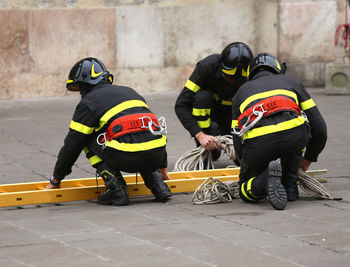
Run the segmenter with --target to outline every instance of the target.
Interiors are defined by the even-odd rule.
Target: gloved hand
[[[60,188],[60,181],[58,181],[53,177],[51,177],[50,182],[46,187],[46,189],[56,189]]]

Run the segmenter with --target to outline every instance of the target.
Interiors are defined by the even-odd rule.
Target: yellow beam
[[[98,194],[104,191],[104,184],[101,178],[97,179],[98,187],[96,184],[96,178],[86,178],[82,179],[74,179],[61,181],[61,189],[45,190],[45,187],[49,182],[38,182],[0,185],[0,207],[28,205],[33,204],[50,203],[96,199]],[[192,192],[209,177],[213,177],[224,181],[231,180],[238,181],[239,168],[228,168],[226,169],[221,169],[197,171],[179,172],[173,172],[169,173],[171,180],[165,181],[171,189],[172,193]],[[135,175],[128,175],[124,176],[130,196],[152,195],[150,191],[144,184],[141,175],[137,179]]]
[[[29,205],[33,204],[52,203],[96,199],[98,195],[105,190],[102,178],[84,178],[82,179],[73,179],[61,181],[61,189],[47,190],[45,188],[49,181],[41,182],[37,182],[13,184],[6,184],[0,185],[0,207]],[[239,168],[227,168],[221,169],[181,172],[170,172],[169,175],[171,179],[166,181],[172,192],[173,193],[194,192],[207,178],[212,177],[224,181],[238,181]],[[151,195],[150,190],[145,186],[141,176],[131,175],[125,175],[124,177],[127,183],[127,187],[129,196],[134,196]],[[308,171],[308,173],[315,175],[325,173],[326,170]]]

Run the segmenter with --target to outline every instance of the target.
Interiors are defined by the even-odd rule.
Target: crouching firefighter
[[[169,179],[167,169],[166,134],[166,127],[164,119],[158,121],[147,105],[144,98],[135,91],[128,87],[112,85],[113,75],[109,73],[104,65],[98,58],[84,58],[74,65],[69,74],[66,86],[69,91],[80,91],[82,98],[77,106],[70,125],[69,131],[65,139],[64,144],[60,151],[48,189],[59,188],[61,182],[65,176],[71,173],[71,169],[83,149],[92,166],[105,181],[106,191],[98,196],[97,203],[109,205],[126,205],[129,201],[126,183],[120,171],[135,173],[139,171],[145,183],[158,201],[165,202],[172,194],[163,179]]]
[[[286,68],[285,64],[281,64],[273,55],[266,53],[257,55],[251,62],[248,69],[248,82],[241,87],[232,100],[233,110],[233,118],[232,122],[234,145],[237,156],[241,162],[241,166],[239,183],[240,189],[240,197],[246,202],[254,203],[267,197],[274,208],[280,210],[284,209],[288,201],[293,201],[299,198],[297,183],[298,179],[298,170],[300,166],[305,172],[312,162],[316,162],[318,157],[325,145],[327,138],[326,124],[315,103],[301,83],[284,75]],[[306,146],[304,156],[303,151]]]

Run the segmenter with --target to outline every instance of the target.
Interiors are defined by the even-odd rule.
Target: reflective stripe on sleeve
[[[232,101],[224,100],[223,101],[222,99],[221,104],[227,106],[231,106],[232,105]]]
[[[197,121],[198,126],[203,129],[204,128],[209,128],[210,126],[211,121],[210,118],[205,121]]]
[[[300,105],[302,109],[302,110],[306,110],[311,108],[317,105],[315,103],[313,100],[313,99],[310,98],[310,99],[300,103]]]
[[[197,116],[203,116],[210,115],[211,111],[211,109],[201,109],[193,108],[192,113],[192,115]]]
[[[185,85],[185,87],[194,92],[195,93],[199,91],[200,90],[200,86],[196,85],[195,83],[190,80],[188,80]]]
[[[76,122],[72,120],[70,124],[70,129],[77,131],[81,133],[89,135],[89,134],[93,133],[95,128],[94,127],[90,127],[82,124],[78,122]]]

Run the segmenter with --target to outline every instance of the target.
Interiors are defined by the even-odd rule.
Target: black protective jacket
[[[198,125],[197,121],[192,114],[193,104],[193,99],[196,93],[200,90],[207,90],[211,92],[214,98],[219,105],[231,106],[231,100],[238,88],[238,86],[233,85],[223,79],[221,68],[220,55],[218,54],[213,54],[198,62],[195,69],[186,83],[185,86],[176,100],[175,111],[177,116],[183,125],[189,132],[193,136],[202,130]]]
[[[61,149],[58,156],[53,175],[58,181],[62,180],[65,176],[71,173],[71,169],[83,149],[92,138],[96,139],[99,134],[106,132],[109,125],[114,119],[127,115],[138,113],[151,113],[144,98],[135,91],[128,87],[105,84],[98,84],[92,88],[92,90],[83,95],[81,100],[77,106],[72,119],[68,133],[64,141],[64,145]],[[142,131],[121,136],[110,142],[105,144],[110,148],[124,152],[125,157],[131,156],[137,152],[142,154],[150,150],[164,149],[166,142],[166,137],[163,135],[154,135],[147,131]]]
[[[238,125],[238,118],[245,110],[266,98],[274,96],[285,96],[291,99],[298,104],[305,113],[311,127],[311,138],[306,148],[304,157],[311,162],[316,162],[319,155],[325,146],[327,138],[327,131],[326,124],[316,105],[302,84],[298,81],[284,75],[277,75],[267,71],[261,71],[255,75],[251,81],[244,84],[232,99],[232,107],[233,116],[232,127]],[[253,139],[256,141],[271,134],[278,132],[292,129],[308,122],[303,117],[292,111],[280,111],[277,113],[263,118],[250,130],[243,136],[243,142],[248,142]],[[234,144],[236,152],[240,156],[242,152],[242,140],[234,134]]]

